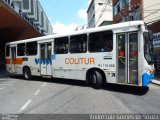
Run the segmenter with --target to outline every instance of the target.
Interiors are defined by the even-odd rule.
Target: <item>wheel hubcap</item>
[[[28,78],[28,74],[29,74],[26,70],[25,72],[25,77]]]

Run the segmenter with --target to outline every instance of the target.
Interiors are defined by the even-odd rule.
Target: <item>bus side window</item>
[[[18,44],[17,47],[17,56],[25,56],[25,43],[20,43],[22,44]]]
[[[111,52],[113,49],[113,32],[111,31],[102,31],[104,32],[100,32],[90,33],[89,38],[89,51],[92,52]]]
[[[26,55],[28,56],[37,55],[37,42],[30,42],[26,43]]]
[[[54,41],[54,46],[55,44],[54,49],[54,53],[57,54],[67,54],[68,52],[68,41],[69,41],[68,37],[63,37],[61,38],[56,38]]]
[[[71,36],[70,39],[70,52],[73,53],[86,53],[87,51],[87,34],[81,34],[83,35],[79,35]]]

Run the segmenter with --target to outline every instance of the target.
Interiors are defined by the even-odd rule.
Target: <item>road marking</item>
[[[47,83],[43,83],[42,87],[45,87]]]
[[[37,90],[34,94],[35,96],[39,94],[40,92],[40,90]]]
[[[0,88],[0,90],[6,89],[4,88]]]
[[[21,112],[26,109],[28,105],[32,102],[32,99],[30,99],[21,107],[22,108],[18,111]]]

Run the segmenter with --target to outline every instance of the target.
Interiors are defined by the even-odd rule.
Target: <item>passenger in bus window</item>
[[[112,43],[110,41],[112,40],[109,40],[109,42],[105,42],[102,47],[101,50],[101,52],[111,52],[112,48]]]
[[[105,47],[102,47],[101,50],[101,52],[105,52]]]
[[[123,47],[119,46],[119,57],[125,57],[125,49]]]

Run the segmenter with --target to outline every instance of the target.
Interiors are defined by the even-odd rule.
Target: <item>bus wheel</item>
[[[103,83],[103,79],[101,78],[103,78],[100,72],[96,71],[93,71],[92,74],[92,79],[91,80],[93,88],[98,89],[100,89],[102,87]]]
[[[31,79],[31,72],[29,68],[24,68],[23,73],[24,79],[29,80]]]

